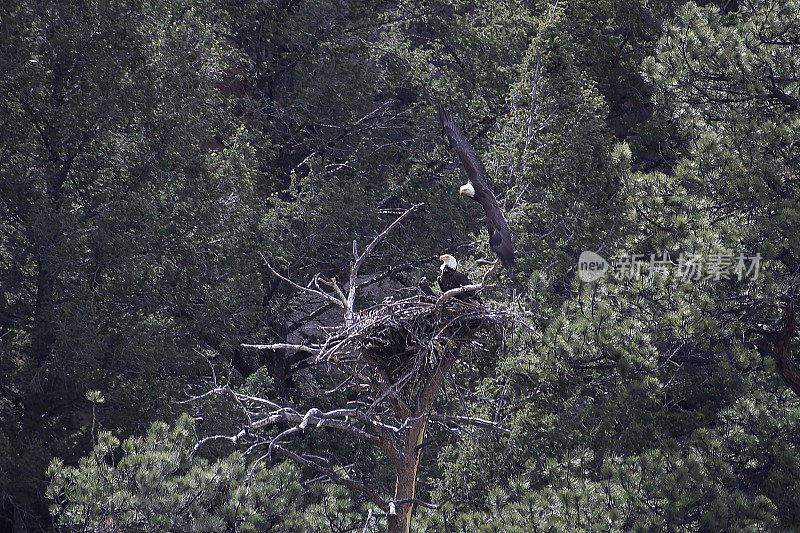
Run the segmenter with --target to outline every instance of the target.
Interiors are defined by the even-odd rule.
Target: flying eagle
[[[510,233],[507,223],[494,195],[489,189],[483,175],[482,167],[473,150],[450,114],[440,104],[439,109],[440,122],[444,132],[466,171],[468,178],[467,183],[460,188],[459,193],[469,196],[482,205],[486,215],[486,223],[489,236],[490,247],[507,269],[513,268],[515,262]]]
[[[463,273],[458,271],[456,259],[452,255],[444,254],[439,259],[443,262],[441,266],[441,273],[438,279],[439,288],[444,292],[453,289],[473,284],[471,280]],[[481,302],[475,291],[468,291],[457,295],[456,298],[466,301],[471,300]]]

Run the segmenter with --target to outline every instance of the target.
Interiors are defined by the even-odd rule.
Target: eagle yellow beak
[[[462,195],[464,192],[464,190],[462,189],[459,190],[459,195]]]
[[[442,254],[439,258],[440,261],[444,261],[445,260],[445,256],[443,255]]]

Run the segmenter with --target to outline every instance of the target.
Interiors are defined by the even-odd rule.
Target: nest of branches
[[[508,313],[490,309],[480,304],[451,299],[445,302],[435,297],[417,296],[394,300],[388,299],[357,314],[352,323],[330,330],[326,348],[320,351],[319,358],[330,361],[360,363],[372,367],[380,367],[391,381],[395,381],[405,374],[432,370],[448,351],[456,351],[465,345],[494,337],[501,340],[504,327],[509,318]]]
[[[478,341],[479,336],[487,339],[493,333],[502,339],[505,324],[515,317],[508,311],[497,311],[482,305],[459,300],[465,294],[474,294],[487,287],[487,279],[498,268],[499,260],[484,274],[480,283],[453,288],[439,296],[417,296],[401,299],[386,299],[374,306],[358,313],[355,309],[356,294],[360,288],[382,276],[359,277],[359,271],[365,259],[385,236],[402,221],[422,205],[418,204],[407,209],[372,240],[363,252],[359,252],[356,241],[353,242],[353,261],[350,271],[349,282],[342,286],[336,278],[328,279],[318,273],[305,286],[279,273],[264,256],[265,264],[272,274],[299,291],[323,300],[343,310],[344,323],[339,326],[323,328],[323,341],[311,344],[276,343],[272,344],[242,344],[257,349],[292,349],[314,357],[317,362],[325,362],[336,367],[353,382],[380,384],[378,388],[399,390],[413,375],[423,379],[437,373],[446,372],[463,346]]]

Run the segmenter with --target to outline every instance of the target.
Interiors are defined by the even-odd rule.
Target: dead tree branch
[[[499,423],[472,416],[437,413],[435,403],[446,377],[454,366],[463,349],[480,350],[483,343],[474,342],[479,336],[498,335],[510,313],[474,305],[454,298],[463,293],[485,289],[490,275],[498,269],[498,261],[483,275],[481,283],[447,291],[438,299],[416,296],[403,299],[386,299],[378,305],[355,312],[355,303],[359,289],[375,280],[376,276],[359,276],[365,261],[386,236],[419,208],[420,204],[409,208],[399,215],[360,252],[357,241],[353,241],[353,259],[347,284],[316,274],[305,286],[281,274],[261,255],[271,273],[297,290],[343,309],[342,323],[335,326],[319,327],[320,337],[313,342],[246,343],[243,347],[261,350],[294,350],[314,357],[313,371],[333,382],[329,390],[341,393],[345,389],[352,394],[345,407],[330,409],[312,405],[299,410],[278,400],[236,391],[227,385],[221,386],[214,380],[213,388],[195,399],[214,394],[230,398],[241,413],[243,426],[234,435],[213,435],[202,439],[198,445],[221,440],[246,447],[246,456],[258,449],[262,453],[252,468],[278,454],[319,474],[322,478],[360,492],[386,512],[390,532],[408,533],[414,505],[433,506],[416,498],[418,470],[424,445],[429,421],[433,420],[452,432],[454,427],[474,426],[494,431],[508,431]],[[369,446],[381,451],[395,470],[395,486],[392,501],[381,494],[388,494],[389,487],[379,488],[365,481],[370,475],[357,476],[351,468],[340,469],[335,458],[313,456],[292,445],[294,437],[312,429],[332,431],[346,436],[361,446]]]
[[[358,255],[357,242],[353,240],[353,253],[355,261],[351,268],[347,298],[343,301],[345,312],[345,323],[349,325],[353,319],[353,311],[357,288],[361,287],[358,281],[358,277],[359,271],[365,259],[371,254],[373,250],[400,222],[422,206],[424,204],[415,204],[400,215],[378,235],[373,239],[362,254]]]

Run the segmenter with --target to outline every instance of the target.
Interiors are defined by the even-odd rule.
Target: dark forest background
[[[482,294],[489,307],[514,309],[520,318],[505,339],[452,369],[438,400],[440,410],[491,419],[505,428],[433,428],[422,454],[418,488],[415,531],[790,531],[800,525],[800,347],[794,315],[800,275],[800,8],[799,0],[559,0],[391,0],[115,0],[11,1],[0,9],[0,531],[344,531],[383,530],[386,520],[359,493],[328,482],[279,456],[260,461],[245,448],[216,443],[193,452],[198,439],[238,428],[234,406],[214,398],[181,403],[206,389],[212,368],[231,387],[302,407],[344,405],[345,393],[331,394],[326,367],[291,350],[252,350],[241,344],[299,342],[312,336],[331,310],[270,273],[260,253],[281,273],[305,286],[317,274],[346,281],[355,239],[363,246],[406,208],[425,203],[368,258],[362,272],[379,278],[357,307],[413,292],[420,277],[436,278],[441,253],[452,253],[473,279],[491,256],[479,206],[458,196],[464,177],[439,129],[436,105],[447,105],[476,149],[515,237],[518,265]],[[672,270],[631,280],[613,276],[584,285],[575,274],[578,255],[587,249],[609,258],[625,254],[718,257],[761,254],[760,275],[689,280]],[[351,462],[372,465],[374,486],[387,495],[394,489],[380,455],[320,428],[299,435],[296,445],[346,469]]]

